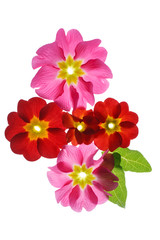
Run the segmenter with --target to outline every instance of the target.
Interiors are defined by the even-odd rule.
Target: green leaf
[[[115,150],[113,154],[115,159],[119,157],[118,156],[117,154],[119,154],[121,159],[120,161],[120,165],[123,169],[125,171],[142,172],[148,172],[152,171],[152,169],[150,165],[143,155],[138,151],[134,150],[131,150],[127,148],[119,148]]]
[[[116,175],[119,179],[118,183],[118,187],[115,190],[108,192],[113,195],[109,197],[109,201],[111,201],[111,202],[116,204],[119,205],[119,206],[124,208],[125,206],[127,195],[127,191],[125,183],[125,176],[124,172],[122,168],[119,164],[120,160],[117,155],[117,158],[115,160],[115,166],[113,170],[112,169],[112,173]]]

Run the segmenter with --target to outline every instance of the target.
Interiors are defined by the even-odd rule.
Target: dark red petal
[[[55,128],[56,129],[51,128],[49,129],[48,130],[48,137],[49,141],[50,141],[55,145],[61,148],[66,144],[67,144],[66,136],[66,132],[65,134],[64,130]]]
[[[122,122],[127,121],[131,122],[135,124],[137,124],[138,120],[138,115],[136,113],[132,112],[130,112],[126,113],[126,114],[122,116]]]
[[[11,112],[8,116],[8,121],[9,125],[6,129],[5,132],[5,136],[9,141],[17,134],[25,132],[24,126],[27,124],[19,117],[18,113],[14,112]]]
[[[71,144],[76,145],[78,144],[75,138],[75,129],[69,129],[66,135],[67,143],[68,143],[75,139],[76,143],[74,144],[73,143]]]
[[[100,122],[105,122],[108,115],[107,110],[106,112],[105,104],[102,102],[100,101],[96,103],[94,108],[94,112],[96,117],[99,121]]]
[[[97,205],[98,201],[98,199],[96,195],[93,191],[91,187],[88,185],[87,185],[85,189],[86,190],[84,190],[86,195],[93,204]]]
[[[114,167],[114,159],[113,154],[110,154],[108,153],[103,156],[103,161],[101,165],[102,166],[106,168],[111,171]]]
[[[74,171],[73,170],[69,164],[63,161],[64,162],[61,161],[57,163],[57,166],[59,170],[66,173],[70,172]]]
[[[64,127],[62,123],[62,109],[55,103],[50,103],[48,104],[44,107],[41,109],[39,116],[39,119],[42,120],[49,121],[49,127],[52,128],[64,128]]]
[[[11,139],[11,148],[14,153],[19,154],[23,154],[24,157],[29,161],[34,161],[39,159],[40,157],[40,155],[37,149],[37,141],[30,141],[28,137],[28,133],[22,133],[18,134]]]
[[[26,122],[30,122],[30,121],[33,117],[34,116],[38,117],[39,119],[39,113],[40,111],[46,104],[45,100],[42,99],[37,97],[35,97],[28,100],[29,101],[21,100],[19,101],[18,105],[17,109],[18,107],[18,113],[21,118]]]
[[[93,174],[97,177],[96,182],[98,182],[106,191],[110,191],[114,189],[115,188],[115,184],[114,181],[118,181],[120,179],[116,178],[118,177],[116,176],[107,169],[105,167],[101,166],[97,168],[93,171]]]
[[[120,146],[122,142],[122,138],[120,134],[117,132],[114,133],[109,136],[109,150],[112,151],[113,151]]]
[[[64,127],[69,128],[73,128],[74,126],[74,122],[72,117],[73,116],[68,113],[64,112],[63,112],[62,116],[62,120]]]
[[[78,143],[78,144],[82,144],[83,142],[83,134],[79,131],[76,129],[75,130],[75,137]]]
[[[42,139],[38,139],[37,143],[37,147],[40,154],[44,157],[49,158],[53,158],[57,157],[57,156],[59,152],[60,151],[58,146],[57,146],[52,142],[48,139],[46,138]]]
[[[94,140],[95,145],[100,149],[105,151],[106,150],[109,148],[109,137],[107,133],[104,133],[104,130],[102,133],[98,134],[98,135]]]
[[[106,110],[107,111],[109,116],[111,116],[115,118],[118,118],[121,112],[121,107],[119,103],[115,99],[111,98],[107,98],[104,102]]]

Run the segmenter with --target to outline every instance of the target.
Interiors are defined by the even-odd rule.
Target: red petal
[[[25,132],[25,129],[23,127],[27,124],[19,117],[18,113],[14,112],[11,112],[8,116],[8,121],[9,125],[6,129],[5,131],[5,135],[7,139],[8,140],[10,141],[15,135],[21,133]]]
[[[109,150],[112,151],[113,151],[117,148],[122,144],[122,139],[121,135],[117,132],[114,133],[109,136]]]
[[[129,139],[133,139],[137,137],[138,133],[138,128],[135,124],[134,126],[129,128],[121,127],[121,133],[119,134],[125,134]]]
[[[45,100],[41,99],[42,98],[34,97],[36,98],[32,98],[27,101],[23,100],[20,100],[18,104],[18,113],[21,118],[26,122],[30,122],[30,121],[33,117],[34,116],[39,117],[39,113],[40,111],[46,104]]]
[[[125,102],[121,102],[120,104],[121,108],[121,112],[119,116],[119,118],[123,117],[125,114],[129,112],[129,107],[127,103]]]
[[[78,143],[78,144],[82,144],[83,142],[83,134],[76,129],[75,130],[75,137]]]
[[[57,157],[58,154],[60,150],[59,150],[58,146],[57,146],[52,142],[48,139],[46,138],[42,139],[38,139],[37,144],[38,150],[40,154],[44,157],[49,158],[53,158]]]
[[[120,147],[125,148],[127,148],[130,144],[130,138],[125,134],[123,133],[125,132],[120,132],[120,134],[122,138],[122,142]]]
[[[108,114],[106,110],[105,105],[103,102],[100,101],[96,103],[94,108],[94,112],[96,117],[99,121],[100,122],[105,122],[106,119]]]
[[[66,135],[66,133],[61,129],[55,129],[57,128],[53,129],[51,128],[49,129],[48,130],[48,139],[57,146],[61,148],[66,144],[67,144]]]
[[[108,115],[113,116],[111,117],[118,118],[119,116],[121,111],[121,107],[119,103],[115,99],[111,98],[107,98],[104,102],[106,110],[108,113]]]
[[[11,148],[14,153],[19,154],[23,154],[24,157],[29,161],[34,161],[39,159],[40,157],[40,155],[37,149],[37,141],[30,141],[28,137],[28,133],[20,133],[22,134],[18,134],[11,139]]]
[[[86,114],[87,113],[86,109],[82,108],[78,108],[74,110],[73,109],[72,115],[80,119],[84,119],[83,118]]]
[[[131,122],[135,124],[137,124],[138,120],[138,115],[136,113],[132,112],[130,112],[126,113],[123,117],[122,115],[122,122],[127,121]]]
[[[49,127],[54,128],[64,128],[63,124],[62,123],[62,109],[59,107],[58,107],[56,103],[50,103],[48,104],[44,107],[41,109],[39,116],[39,119],[42,120],[49,121]]]
[[[104,131],[98,134],[98,135],[94,140],[95,145],[100,149],[105,151],[106,150],[109,148],[109,138],[108,134],[104,133]]]

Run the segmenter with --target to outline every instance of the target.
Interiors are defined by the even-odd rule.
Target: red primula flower
[[[17,112],[11,112],[8,116],[8,121],[9,125],[6,129],[5,134],[6,138],[10,141],[12,151],[17,154],[22,154],[27,160],[32,161],[38,160],[42,156],[48,158],[52,158],[57,157],[60,150],[66,143],[66,134],[64,130],[64,127],[62,123],[62,111],[55,103],[51,103],[47,104],[45,100],[35,97],[28,100],[29,101],[20,100],[18,104],[18,108]]]
[[[90,144],[94,139],[94,135],[97,131],[99,129],[98,122],[94,116],[94,114],[92,110],[88,110],[87,112],[84,108],[78,108],[72,112],[72,115],[68,113],[63,113],[62,120],[63,118],[63,124],[66,128],[70,128],[69,129],[66,135],[67,139],[67,142],[71,142],[73,145],[82,144],[82,143],[86,144]]]
[[[129,111],[128,103],[124,102],[118,103],[117,101],[111,98],[107,98],[104,102],[97,102],[94,108],[94,111],[95,115],[99,121],[99,125],[100,129],[96,135],[95,139],[94,141],[96,146],[102,150],[110,149],[108,150],[113,151],[117,148],[120,147],[125,148],[129,146],[130,142],[130,140],[136,138],[138,134],[138,129],[136,125],[138,121],[138,117],[136,113]]]

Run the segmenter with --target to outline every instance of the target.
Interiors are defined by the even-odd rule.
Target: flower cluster
[[[57,202],[61,202],[62,206],[71,206],[72,209],[79,212],[84,208],[88,211],[92,210],[97,204],[101,204],[107,201],[117,187],[120,180],[113,172],[115,165],[115,161],[113,153],[118,147],[126,148],[130,145],[130,140],[136,138],[138,134],[138,129],[136,125],[138,121],[138,117],[136,113],[130,111],[127,102],[119,102],[112,98],[107,98],[104,102],[100,101],[95,104],[94,94],[100,94],[106,91],[109,85],[108,79],[112,77],[112,73],[109,67],[105,63],[107,52],[104,48],[99,46],[101,42],[99,39],[88,41],[84,41],[80,33],[76,30],[71,30],[65,35],[64,29],[60,29],[57,33],[56,38],[54,42],[43,46],[37,50],[37,54],[32,61],[32,65],[33,69],[40,68],[31,82],[31,87],[34,88],[39,97],[34,97],[26,101],[21,99],[18,103],[17,112],[11,112],[8,116],[8,126],[5,131],[5,135],[10,144],[11,149],[14,153],[23,155],[26,160],[31,161],[37,161],[41,156],[47,158],[57,158],[56,163],[53,167],[49,167],[50,170],[47,174],[49,181],[53,186],[59,188],[55,193]],[[93,159],[98,150],[105,151],[98,160]],[[87,110],[87,103],[95,106],[91,109]],[[51,100],[48,104],[44,99]]]

